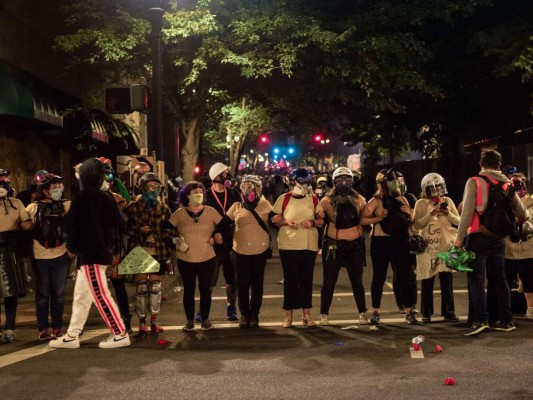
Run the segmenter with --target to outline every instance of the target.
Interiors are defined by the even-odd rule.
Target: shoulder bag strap
[[[267,232],[268,236],[269,236],[269,240],[271,240],[271,236],[269,231],[266,226],[264,222],[255,211],[254,209],[249,209],[250,212],[254,217],[257,221],[258,223],[265,232]]]

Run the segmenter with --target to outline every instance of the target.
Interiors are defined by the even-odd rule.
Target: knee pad
[[[149,283],[147,280],[143,280],[136,283],[135,304],[135,310],[137,315],[139,319],[145,318],[147,313],[147,305],[148,301],[147,296],[149,287]]]
[[[151,314],[159,314],[160,310],[161,300],[161,281],[154,281],[150,282],[150,310]]]

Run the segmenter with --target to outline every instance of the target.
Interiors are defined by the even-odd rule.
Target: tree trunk
[[[184,133],[184,144],[181,151],[183,167],[182,171],[182,175],[184,182],[189,182],[195,179],[194,170],[198,160],[199,154],[200,132],[199,118],[195,116],[187,120],[183,120],[181,123],[181,128]]]

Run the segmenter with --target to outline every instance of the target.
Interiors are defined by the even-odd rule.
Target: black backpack
[[[383,207],[388,210],[388,216],[379,222],[382,230],[385,234],[395,237],[405,237],[409,236],[410,217],[401,210],[402,202],[390,196],[386,196],[383,200]]]
[[[44,248],[54,248],[64,244],[63,229],[65,215],[64,210],[64,206],[62,201],[49,203],[39,202],[38,204],[33,231],[33,238],[39,242]]]
[[[512,200],[515,193],[514,185],[508,184],[507,188],[504,188],[504,182],[492,183],[490,179],[482,174],[478,176],[482,178],[489,184],[488,200],[486,209],[482,214],[478,214],[481,226],[486,229],[489,233],[502,238],[508,236],[515,230],[516,222],[515,214],[512,208]]]

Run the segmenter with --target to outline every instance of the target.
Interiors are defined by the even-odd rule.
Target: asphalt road
[[[474,338],[464,336],[467,305],[466,275],[454,274],[455,300],[460,323],[441,323],[438,316],[432,324],[407,325],[395,305],[390,283],[390,270],[383,298],[382,324],[377,331],[356,324],[357,313],[346,272],[342,269],[330,313],[333,325],[308,328],[296,323],[293,328],[283,329],[282,286],[277,282],[283,277],[278,257],[274,257],[268,264],[265,280],[265,296],[259,329],[240,330],[236,323],[226,321],[222,273],[214,293],[211,320],[215,325],[215,330],[181,333],[181,327],[185,321],[180,292],[174,290],[173,276],[165,276],[166,298],[159,318],[166,331],[158,335],[132,336],[132,345],[128,348],[104,350],[97,347],[98,342],[109,333],[93,307],[79,350],[55,350],[38,341],[31,294],[20,300],[15,344],[0,344],[0,396],[4,399],[26,399],[49,398],[74,399],[354,399],[362,398],[399,399],[532,399],[533,321],[515,319],[518,330],[508,333],[491,331]],[[318,259],[315,271],[313,316],[318,320],[322,275],[321,264]],[[422,334],[426,339],[418,353],[411,350],[411,339]],[[65,325],[68,325],[73,284],[69,282]],[[368,266],[364,274],[368,306],[371,270]],[[447,376],[455,379],[455,385],[444,385]],[[440,294],[436,292],[436,310],[440,307]],[[444,350],[439,353],[435,349],[437,343]]]

